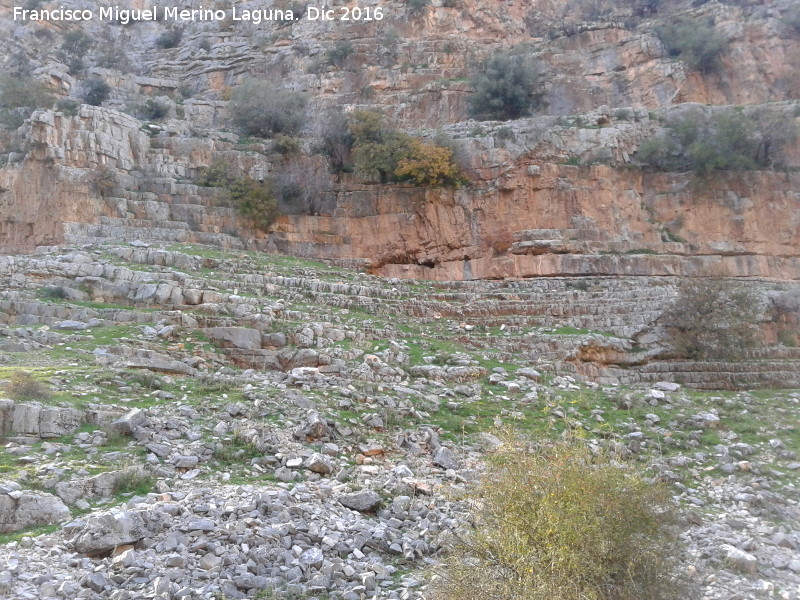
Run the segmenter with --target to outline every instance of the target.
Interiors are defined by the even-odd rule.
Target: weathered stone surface
[[[113,428],[121,434],[126,435],[133,435],[136,429],[144,423],[146,419],[146,415],[141,409],[133,408],[124,415],[112,423],[111,426]]]
[[[111,551],[116,547],[135,543],[141,539],[155,534],[163,528],[166,523],[166,514],[156,511],[131,510],[106,513],[70,523],[64,529],[69,545],[78,552],[89,555],[100,554]]]
[[[307,459],[305,466],[311,471],[323,475],[329,475],[333,470],[333,464],[330,457],[319,453],[315,453]]]
[[[726,559],[732,564],[735,569],[744,574],[749,575],[753,575],[757,574],[758,564],[756,557],[738,548],[728,545],[723,545],[723,548],[726,552]]]
[[[83,413],[77,409],[60,407],[43,407],[40,412],[39,421],[39,436],[43,438],[52,438],[61,437],[70,434],[80,426],[83,418]]]
[[[224,346],[245,349],[261,349],[261,334],[258,330],[241,327],[215,327],[202,330],[211,338]]]
[[[338,497],[340,503],[348,508],[361,512],[370,512],[375,510],[381,503],[381,498],[377,493],[371,490],[362,491],[350,494],[345,494]]]
[[[71,514],[66,505],[58,497],[45,493],[40,493],[12,491],[8,493],[0,493],[0,533],[10,533],[37,526],[46,525],[62,522],[70,518]]]

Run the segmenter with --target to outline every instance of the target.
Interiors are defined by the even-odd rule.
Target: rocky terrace
[[[326,264],[273,255],[190,246],[154,247],[136,243],[50,249],[0,260],[0,378],[5,380],[0,416],[4,443],[0,461],[1,594],[9,598],[425,598],[433,566],[453,533],[469,524],[469,508],[458,493],[479,476],[485,455],[502,442],[500,431],[510,427],[540,440],[571,432],[646,465],[650,475],[669,482],[684,513],[685,565],[704,598],[797,598],[800,593],[797,408],[800,395],[790,391],[699,391],[715,381],[739,390],[748,383],[796,385],[797,353],[775,347],[740,364],[675,362],[658,358],[657,317],[676,292],[674,281],[589,278],[438,283],[382,278]],[[13,377],[28,371],[36,384],[23,395]]]

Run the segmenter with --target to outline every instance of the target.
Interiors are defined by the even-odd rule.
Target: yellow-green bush
[[[462,180],[458,166],[453,161],[453,152],[448,148],[427,144],[415,139],[411,139],[408,146],[408,155],[399,160],[394,175],[401,180],[408,179],[419,185],[438,186],[456,185]]]
[[[0,73],[0,125],[12,129],[18,128],[33,111],[39,108],[50,108],[56,97],[50,87],[40,81],[24,75],[19,76],[9,73]]]
[[[674,558],[677,554],[673,507],[666,489],[645,480],[635,468],[615,463],[607,454],[596,455],[580,444],[563,441],[532,453],[517,442],[508,442],[492,460],[484,479],[473,491],[474,525],[470,531],[462,532],[433,584],[437,599],[452,600],[630,600],[686,598],[686,591],[676,575]]]
[[[464,182],[451,150],[436,144],[428,144],[419,139],[387,127],[383,121],[383,115],[370,111],[354,111],[349,120],[349,130],[352,137],[352,153],[355,169],[362,177],[384,183],[394,181],[411,181],[419,185],[432,186],[458,186]]]

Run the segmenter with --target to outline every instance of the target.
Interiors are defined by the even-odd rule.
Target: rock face
[[[70,407],[61,407],[45,406],[38,402],[18,403],[5,399],[0,399],[0,432],[6,434],[28,436],[34,436],[42,438],[55,438],[70,434],[79,427],[85,416],[81,411]]]
[[[62,522],[70,518],[71,514],[67,507],[60,498],[46,493],[37,493],[21,490],[20,486],[15,483],[5,482],[0,484],[0,533],[11,533],[37,526],[48,525]]]
[[[158,24],[89,31],[124,49],[145,73],[127,73],[122,69],[95,69],[115,90],[103,107],[81,105],[76,114],[38,110],[18,133],[22,149],[0,169],[0,250],[31,251],[35,246],[129,239],[189,242],[277,250],[299,256],[335,259],[363,265],[380,275],[447,280],[574,275],[692,275],[716,268],[736,277],[798,278],[794,209],[797,172],[764,172],[722,176],[696,186],[688,175],[652,173],[633,168],[639,146],[658,132],[660,118],[688,103],[741,105],[785,102],[798,97],[800,39],[784,22],[792,3],[775,0],[741,8],[710,2],[698,8],[679,1],[651,19],[636,19],[625,6],[609,7],[603,15],[577,12],[561,3],[506,2],[501,10],[493,3],[463,0],[458,9],[434,3],[417,16],[397,4],[377,30],[347,31],[354,49],[346,64],[321,64],[337,38],[319,23],[303,20],[292,25],[289,38],[277,25],[268,42],[242,23],[230,22],[223,33],[215,23],[187,23],[179,50],[148,52],[158,34]],[[315,214],[283,215],[268,235],[253,229],[220,199],[221,190],[190,184],[200,168],[219,159],[256,178],[281,172],[281,165],[259,157],[226,130],[231,122],[222,90],[254,69],[279,72],[294,87],[316,95],[303,136],[318,139],[328,105],[353,104],[352,89],[372,91],[359,105],[384,109],[392,122],[407,128],[444,128],[474,185],[457,191],[365,184],[345,174],[318,196]],[[516,43],[534,44],[544,101],[540,116],[503,125],[465,123],[472,50],[487,56]],[[703,75],[670,58],[655,32],[663,21],[686,16],[712,20],[728,41],[719,72]],[[194,94],[169,121],[147,124],[122,111],[135,99],[174,97],[180,80]],[[218,331],[227,345],[257,351],[260,342],[242,332]],[[62,66],[50,65],[41,72],[65,91],[77,84]],[[33,50],[40,42],[30,26],[0,37]],[[202,303],[197,290],[188,289],[174,302]],[[786,105],[784,117],[788,127],[797,120],[793,105]],[[787,166],[799,166],[797,147],[788,149]],[[141,293],[161,297],[171,290],[158,285]],[[251,147],[267,155],[272,144],[264,142]]]

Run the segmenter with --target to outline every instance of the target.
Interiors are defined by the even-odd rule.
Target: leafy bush
[[[709,115],[702,108],[685,113],[669,122],[666,134],[646,141],[641,146],[636,157],[643,163],[662,170],[692,170],[703,176],[718,170],[743,171],[781,165],[778,152],[785,146],[794,142],[798,135],[796,124],[778,114],[759,109],[747,113],[732,108]]]
[[[94,42],[90,36],[85,33],[81,28],[64,33],[60,53],[60,58],[66,63],[69,68],[69,72],[74,75],[82,72],[84,68],[84,58]]]
[[[702,20],[685,20],[680,22],[657,28],[655,32],[664,45],[670,57],[677,58],[683,61],[690,69],[706,74],[719,70],[722,66],[721,59],[728,47],[728,39],[715,28],[712,23]]]
[[[354,54],[355,48],[349,40],[339,40],[334,46],[334,47],[327,50],[326,54],[329,64],[333,65],[339,68],[344,67],[349,57]]]
[[[454,186],[460,184],[462,180],[458,166],[454,163],[452,151],[448,148],[426,144],[416,138],[409,141],[408,154],[398,161],[394,174],[399,180],[409,179],[418,185],[433,186]]]
[[[421,14],[430,4],[430,0],[408,0],[407,3],[410,11],[414,14]]]
[[[162,120],[168,116],[170,111],[170,105],[166,100],[149,98],[144,103],[139,105],[136,109],[137,115],[140,118],[145,120],[156,121]]]
[[[252,221],[256,228],[266,231],[271,227],[278,215],[277,201],[272,193],[268,182],[258,181],[248,177],[241,177],[230,182],[227,187],[231,198],[237,208],[237,210]]]
[[[180,44],[183,34],[183,30],[179,28],[170,28],[161,33],[155,41],[157,47],[163,49],[168,49],[175,48]]]
[[[529,58],[518,54],[499,54],[488,60],[482,73],[473,80],[474,91],[469,100],[469,114],[478,120],[509,120],[527,116],[542,104],[542,94],[536,91],[539,75]]]
[[[757,325],[761,318],[759,298],[750,290],[721,277],[712,276],[688,281],[681,285],[677,299],[661,316],[660,322],[664,325],[671,344],[679,356],[691,359],[724,359],[737,358],[759,345]]]
[[[229,109],[234,121],[246,134],[261,137],[270,137],[279,133],[290,135],[295,134],[303,126],[308,98],[305,94],[278,87],[268,80],[248,79],[234,89],[231,94]]]
[[[60,98],[56,103],[56,109],[62,112],[67,116],[75,116],[78,114],[79,104],[78,102],[69,98]]]
[[[153,490],[155,483],[155,477],[142,468],[134,468],[132,467],[119,472],[114,480],[113,487],[113,492],[115,495],[124,494],[145,495]]]
[[[664,0],[632,0],[631,5],[634,16],[645,16],[658,13],[659,10],[664,2]]]
[[[301,153],[301,146],[300,141],[296,138],[282,134],[275,135],[273,149],[277,153],[283,156],[288,156]]]
[[[223,160],[215,160],[208,166],[200,168],[196,182],[197,185],[208,187],[225,187],[233,177],[231,173],[229,164]]]
[[[67,298],[67,292],[64,287],[48,285],[43,287],[40,291],[38,295],[39,298],[53,300],[63,300]]]
[[[51,89],[44,83],[26,76],[17,77],[7,73],[0,73],[0,124],[15,129],[21,125],[28,116],[35,110],[52,106],[55,97]]]
[[[47,386],[35,379],[31,373],[26,371],[14,371],[11,375],[8,383],[6,387],[6,393],[9,398],[16,400],[41,400],[50,397],[51,393]]]
[[[261,455],[256,445],[251,441],[249,441],[237,430],[231,440],[225,440],[220,449],[215,450],[214,454],[214,458],[222,464],[228,465],[237,464],[241,464]]]
[[[92,77],[83,81],[81,85],[81,90],[80,94],[85,103],[94,106],[99,106],[109,97],[111,89],[109,85],[100,77]]]
[[[231,202],[241,214],[251,220],[256,228],[266,231],[274,222],[279,213],[276,199],[269,181],[259,181],[246,176],[235,174],[228,164],[223,161],[219,160],[214,162],[208,167],[201,169],[197,181],[198,185],[210,187],[221,187],[225,189]]]
[[[384,183],[391,181],[413,181],[419,185],[446,186],[459,186],[463,181],[458,166],[454,163],[452,150],[436,145],[431,145],[385,126],[381,114],[369,111],[354,111],[349,122],[350,133],[353,139],[353,157],[356,172],[366,178]]]
[[[434,585],[437,600],[630,600],[653,597],[665,600],[688,598],[676,574],[674,558],[678,553],[673,505],[666,487],[646,481],[634,467],[618,464],[607,454],[594,455],[586,448],[571,441],[562,441],[532,453],[518,442],[505,444],[492,460],[482,482],[472,492],[475,522],[471,530],[460,534]]]

